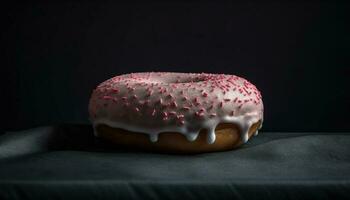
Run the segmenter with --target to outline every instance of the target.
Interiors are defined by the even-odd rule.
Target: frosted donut
[[[116,76],[101,83],[92,93],[89,104],[89,115],[94,128],[94,135],[122,146],[154,150],[167,152],[194,153],[229,150],[235,148],[248,141],[251,136],[257,134],[262,125],[263,119],[263,104],[261,94],[255,86],[243,78],[234,75],[216,74],[206,74],[162,72],[147,72],[143,73],[134,73]]]

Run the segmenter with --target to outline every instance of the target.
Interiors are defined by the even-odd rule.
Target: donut
[[[153,72],[141,72],[116,76],[101,83],[92,92],[89,103],[89,116],[93,126],[95,136],[118,146],[134,149],[139,149],[170,153],[199,153],[230,150],[238,147],[247,142],[253,135],[257,135],[263,123],[263,105],[261,93],[254,85],[245,79],[235,75],[199,73]]]

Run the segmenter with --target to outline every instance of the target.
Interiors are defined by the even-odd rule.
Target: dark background
[[[235,74],[250,80],[261,90],[265,107],[265,120],[263,131],[350,131],[348,124],[350,110],[349,79],[350,71],[346,61],[349,56],[349,32],[345,29],[349,24],[345,15],[349,8],[348,4],[332,2],[298,2],[282,3],[270,1],[262,3],[253,2],[235,3],[191,2],[181,1],[153,2],[113,3],[109,2],[97,3],[47,3],[43,2],[31,3],[16,3],[2,6],[1,11],[2,29],[1,36],[4,59],[0,63],[3,69],[2,78],[5,83],[2,91],[4,123],[0,132],[25,129],[38,126],[65,123],[88,123],[87,104],[92,89],[99,83],[115,75],[132,72],[152,71],[205,72]]]

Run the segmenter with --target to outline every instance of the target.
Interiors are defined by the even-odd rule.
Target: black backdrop
[[[238,3],[225,3],[173,1],[156,1],[145,3],[138,2],[128,3],[95,2],[83,3],[21,3],[1,6],[2,31],[1,36],[5,58],[0,62],[6,71],[2,75],[5,85],[2,90],[4,124],[1,130],[18,130],[37,126],[64,123],[88,123],[87,104],[91,90],[100,82],[115,75],[132,72],[154,71],[205,72],[235,74],[246,78],[255,84],[262,92],[265,108],[265,122],[263,130],[268,131],[350,131],[348,124],[350,108],[349,88],[349,65],[344,64],[349,52],[349,34],[346,30],[347,21],[345,14],[349,7],[346,3],[318,2],[308,2],[282,3],[270,1],[263,3],[252,2]]]

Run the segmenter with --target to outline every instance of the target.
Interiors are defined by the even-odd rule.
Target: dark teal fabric
[[[134,151],[114,148],[93,137],[91,127],[86,125],[64,125],[52,127],[43,127],[20,132],[8,133],[0,137],[0,199],[151,199],[276,199],[350,199],[350,135],[346,133],[277,133],[263,132],[253,138],[244,146],[238,150],[232,151],[191,155],[173,155]]]

